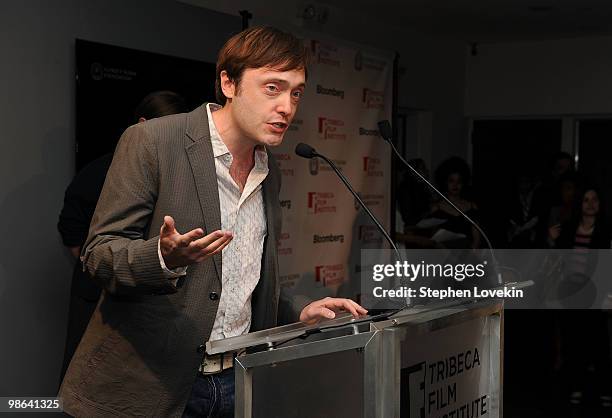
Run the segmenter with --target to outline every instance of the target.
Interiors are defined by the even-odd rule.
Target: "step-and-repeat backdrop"
[[[278,248],[282,287],[288,292],[312,297],[339,296],[360,299],[360,248],[385,248],[382,236],[329,166],[322,160],[306,160],[294,154],[295,144],[305,142],[334,161],[382,224],[388,229],[390,221],[390,150],[377,131],[377,121],[391,118],[393,63],[393,56],[387,52],[376,52],[363,50],[336,42],[307,40],[312,52],[313,61],[309,71],[306,91],[295,119],[282,145],[273,150],[282,173],[281,205],[283,213],[283,228]]]

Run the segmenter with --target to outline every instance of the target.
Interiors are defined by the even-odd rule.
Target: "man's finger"
[[[228,238],[224,237],[215,242],[204,249],[199,251],[201,252],[198,255],[197,262],[200,262],[209,257],[216,254],[220,253],[231,241],[232,237]]]
[[[349,311],[354,317],[358,317],[359,315],[355,307],[346,299],[341,299],[341,309],[342,307],[345,311]]]
[[[224,242],[224,243],[211,253],[211,254],[215,254],[219,253],[232,241],[233,237],[230,238]]]
[[[202,250],[215,241],[226,236],[232,237],[230,232],[226,231],[216,230],[205,236],[192,242],[189,246],[196,251],[200,251]]]
[[[204,236],[204,231],[200,228],[196,228],[180,236],[179,241],[179,246],[186,247],[192,242]]]
[[[343,298],[334,298],[325,305],[329,306],[329,302],[333,303],[333,306],[337,308],[342,309],[349,312],[355,317],[365,314],[364,310],[357,304],[353,301],[349,299]]]
[[[214,253],[222,247],[228,244],[232,239],[232,237],[227,235],[224,235],[224,236],[218,239],[200,251],[205,254],[209,255]]]
[[[319,317],[324,318],[332,319],[335,318],[335,312],[323,306],[322,305],[319,309],[318,314]]]
[[[348,299],[348,300],[355,308],[360,315],[366,315],[368,311],[356,302],[351,299]]]
[[[161,227],[160,232],[160,237],[171,235],[176,232],[174,219],[170,216],[164,216],[164,222]]]

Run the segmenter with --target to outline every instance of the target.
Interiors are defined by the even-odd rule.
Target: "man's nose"
[[[276,111],[281,114],[285,117],[290,117],[293,111],[293,107],[292,103],[291,96],[290,94],[282,94],[281,96],[280,94],[277,104]]]

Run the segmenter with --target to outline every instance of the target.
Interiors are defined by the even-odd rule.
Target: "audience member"
[[[535,178],[527,174],[521,174],[517,181],[516,188],[510,201],[509,214],[508,237],[508,242],[511,248],[533,248],[536,236],[536,227],[538,218],[534,211],[533,204],[533,197],[538,184]]]
[[[464,160],[458,157],[452,157],[442,162],[436,171],[435,176],[436,181],[440,189],[450,201],[465,213],[474,221],[478,214],[478,208],[468,195],[467,190],[471,177],[469,166]],[[444,200],[440,200],[432,205],[429,217],[440,219],[445,221],[440,225],[440,229],[463,235],[464,239],[453,240],[453,246],[461,247],[465,246],[469,248],[479,248],[481,239],[480,234],[463,216]]]
[[[565,152],[557,152],[553,157],[549,165],[550,169],[549,173],[535,191],[532,205],[534,214],[538,219],[536,227],[536,237],[535,239],[537,248],[546,248],[547,232],[549,224],[552,207],[560,205],[561,198],[560,193],[560,184],[561,180],[575,173],[574,160],[572,156]]]
[[[559,324],[560,338],[559,342],[564,382],[571,404],[582,404],[589,390],[591,398],[598,396],[600,404],[605,407],[612,407],[612,398],[609,383],[610,350],[607,320],[607,313],[599,310],[585,310],[586,306],[577,306],[582,309],[570,309],[574,295],[581,295],[580,302],[584,304],[585,295],[592,295],[594,306],[601,305],[596,289],[591,279],[592,265],[597,255],[587,252],[590,250],[611,248],[611,232],[606,222],[600,193],[594,187],[587,187],[579,196],[573,216],[564,223],[549,228],[549,239],[552,245],[557,248],[575,250],[571,255],[566,257],[566,266],[563,279],[556,290],[559,298],[569,308],[562,311]]]

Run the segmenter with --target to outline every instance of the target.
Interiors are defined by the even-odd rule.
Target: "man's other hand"
[[[309,325],[316,323],[323,319],[331,319],[335,318],[337,312],[349,312],[356,318],[367,314],[367,310],[362,307],[358,304],[350,299],[342,298],[336,298],[326,297],[326,298],[312,302],[304,308],[301,312],[299,320],[303,323]]]
[[[218,230],[204,236],[204,231],[200,228],[194,229],[184,234],[180,234],[176,229],[174,219],[170,216],[165,216],[163,225],[160,230],[160,249],[166,265],[169,269],[174,269],[178,267],[183,267],[200,262],[222,251],[229,243],[233,237],[232,232]]]

